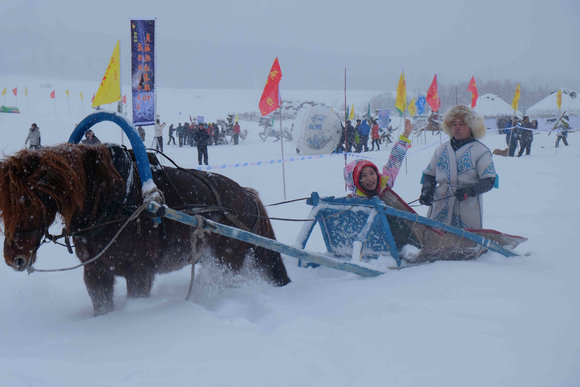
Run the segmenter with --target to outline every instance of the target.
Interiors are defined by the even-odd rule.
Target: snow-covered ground
[[[122,279],[117,282],[114,313],[94,318],[80,270],[57,273],[18,274],[6,266],[0,269],[0,385],[5,386],[159,386],[166,385],[209,386],[580,386],[580,280],[580,260],[575,252],[580,204],[576,197],[580,187],[580,135],[569,134],[570,147],[554,148],[555,135],[537,134],[529,157],[514,158],[494,157],[501,187],[485,194],[484,227],[530,238],[516,250],[523,255],[508,259],[490,252],[471,262],[441,262],[390,272],[378,278],[366,278],[325,268],[301,269],[293,257],[284,258],[292,283],[276,289],[245,273],[232,278],[207,267],[200,267],[191,301],[184,301],[189,283],[189,269],[157,277],[150,299],[128,300]],[[87,84],[55,81],[42,87],[36,80],[19,79],[9,89],[18,86],[21,114],[0,114],[1,151],[8,156],[22,147],[31,122],[39,124],[44,146],[66,141],[77,123],[90,111],[87,100],[93,92]],[[256,111],[261,90],[159,90],[158,112],[167,125],[203,114],[211,122],[230,113]],[[286,199],[305,197],[315,190],[322,195],[344,195],[343,156],[331,156],[305,161],[285,162]],[[238,146],[209,147],[211,166],[280,159],[280,142],[260,141],[258,123],[241,121],[242,129],[249,129],[248,138]],[[260,166],[219,168],[215,170],[259,191],[265,204],[284,200],[282,167],[276,163]],[[408,202],[419,197],[420,177],[440,137],[428,134],[415,139],[394,189]],[[78,263],[76,258],[57,245],[44,245],[39,252],[37,268],[60,268]],[[342,110],[343,92],[282,91],[283,98],[315,100]],[[271,217],[306,218],[310,209],[303,201],[269,208]],[[166,153],[184,167],[196,167],[196,148],[165,146]],[[273,221],[278,240],[293,245],[301,227],[301,223]],[[119,129],[107,123],[95,126],[96,135],[104,141],[122,141]],[[363,112],[375,92],[350,93],[347,100]],[[504,136],[490,132],[482,141],[491,148],[505,148]],[[381,151],[363,155],[382,166],[390,149],[382,146]],[[293,143],[284,143],[285,157],[295,156]],[[324,244],[316,238],[307,248],[317,250]],[[47,95],[56,87],[56,107]],[[63,90],[70,88],[70,112]],[[146,143],[149,147],[153,129],[148,127]],[[84,90],[85,104],[82,108],[78,94]],[[22,93],[28,81],[29,101]],[[11,93],[4,104],[14,105]]]

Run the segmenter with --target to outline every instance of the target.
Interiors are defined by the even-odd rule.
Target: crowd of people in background
[[[176,125],[170,124],[168,128],[168,140],[166,145],[175,145],[179,147],[189,146],[197,148],[199,165],[203,164],[208,165],[208,146],[213,145],[224,144],[228,142],[224,132],[217,124],[212,122],[208,123],[183,122]],[[157,118],[154,125],[154,137],[152,145],[159,151],[163,153],[163,143],[164,145],[163,133],[166,123]],[[232,126],[231,141],[234,145],[238,145],[240,134],[240,124],[233,121]],[[138,126],[137,130],[141,139],[145,144],[146,138],[146,131],[142,126]]]
[[[167,145],[198,147],[198,163],[208,165],[208,146],[228,143],[225,130],[220,128],[216,123],[191,123],[187,121],[176,125],[169,124]],[[357,119],[354,127],[350,119],[346,121],[346,127],[341,124],[342,128],[341,140],[334,151],[338,153],[344,152],[357,153],[379,150],[382,142],[392,143],[390,134],[394,131],[391,126],[385,130],[379,127],[377,120],[371,117],[367,117],[363,119]],[[517,116],[507,122],[500,133],[504,133],[507,147],[505,155],[511,157],[526,155],[530,155],[534,137],[538,127],[538,120],[530,120],[529,116],[525,116],[520,120]],[[566,146],[568,146],[567,134],[570,128],[568,114],[563,114],[556,121],[552,130],[556,130],[556,138],[555,147],[559,147],[561,141]],[[154,137],[152,145],[159,151],[163,153],[163,133],[166,123],[161,121],[157,115],[154,125]],[[40,129],[37,124],[33,123],[24,144],[31,149],[39,149],[41,145]],[[228,133],[231,137],[231,143],[238,146],[240,134],[240,124],[236,121],[230,122]],[[100,144],[99,140],[90,129],[86,134],[83,144]],[[145,144],[146,138],[146,131],[141,125],[136,128],[140,138]],[[369,140],[372,142],[369,150]]]
[[[515,116],[512,121],[507,123],[503,131],[506,136],[506,143],[508,147],[508,157],[515,157],[518,144],[520,148],[517,157],[521,157],[525,151],[525,155],[530,155],[534,135],[538,127],[538,121],[536,120],[530,121],[529,116],[524,116],[522,122]]]
[[[534,136],[537,132],[538,126],[538,120],[530,120],[529,116],[524,116],[522,120],[517,117],[515,117],[504,126],[506,127],[499,132],[506,135],[506,143],[508,147],[507,156],[512,157],[516,156],[516,151],[519,145],[519,150],[516,157],[521,157],[523,154],[530,155]],[[555,120],[556,121],[552,130],[556,130],[556,137],[555,148],[559,146],[561,140],[566,146],[568,145],[567,136],[569,128],[569,118],[567,114],[564,114]]]
[[[362,152],[375,151],[375,145],[377,151],[380,151],[380,144],[384,141],[391,144],[392,140],[390,134],[394,130],[390,126],[386,131],[380,128],[377,121],[371,117],[363,119],[356,119],[356,126],[353,126],[351,120],[346,120],[346,127],[341,124],[342,128],[341,140],[338,145],[335,151],[337,154],[345,151],[350,153],[354,152],[358,153]],[[368,146],[369,136],[371,141],[371,148],[369,151],[369,144]]]
[[[175,127],[172,123],[168,128],[168,140],[167,145],[175,145],[181,147],[185,146],[196,147],[198,152],[198,163],[208,165],[209,161],[208,150],[208,145],[214,145],[228,143],[224,131],[215,123],[193,123],[186,122],[179,123]],[[40,129],[36,123],[32,123],[25,141],[24,146],[30,149],[37,149],[41,148],[41,140]],[[160,121],[159,117],[157,117],[154,124],[154,136],[152,145],[158,151],[163,152],[163,133],[166,123]],[[80,143],[87,145],[94,145],[102,143],[95,135],[93,131],[89,129],[85,132],[85,137]],[[241,130],[240,125],[237,121],[231,123],[231,141],[234,145],[238,145]],[[143,126],[137,126],[137,131],[141,141],[146,142],[146,132]]]
[[[166,145],[178,145],[179,147],[188,146],[192,147],[196,145],[195,136],[196,130],[201,128],[208,133],[207,145],[215,145],[227,143],[223,132],[216,123],[194,123],[185,122],[176,124],[178,125],[170,124],[168,128],[168,140]],[[163,152],[163,129],[166,125],[165,121],[162,123],[157,119],[154,127],[155,133],[153,145],[159,150]],[[232,143],[238,146],[240,130],[240,126],[237,122],[233,124]],[[137,130],[142,141],[146,142],[146,131],[142,126],[138,126]]]

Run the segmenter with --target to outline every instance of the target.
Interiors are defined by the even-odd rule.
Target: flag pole
[[[344,158],[345,168],[347,164],[347,123],[348,117],[347,106],[346,83],[347,79],[346,75],[347,73],[347,69],[345,66],[344,77],[344,102],[345,118],[344,129],[345,127],[344,136]],[[347,190],[346,183],[345,181],[345,191]]]
[[[118,113],[124,116],[123,111],[123,106],[122,102],[123,100],[122,95],[123,97],[122,86],[122,73],[121,68],[122,70],[121,62],[122,58],[121,53],[121,48],[120,39],[118,40],[119,44],[119,77],[120,97],[121,99],[119,100],[117,109]],[[121,145],[124,145],[124,132],[121,128]]]
[[[282,118],[282,111],[281,107],[283,102],[279,93],[279,97],[280,105],[278,109],[280,116],[280,140],[281,150],[282,168],[283,186],[283,190],[284,200],[286,200],[286,194],[285,173],[285,161],[284,156],[283,139],[284,135],[283,137]]]
[[[404,158],[405,162],[405,174],[408,174],[408,168],[407,161],[409,157],[408,156]],[[403,120],[403,133],[405,133],[405,120]],[[410,137],[412,137],[412,131],[410,134]]]

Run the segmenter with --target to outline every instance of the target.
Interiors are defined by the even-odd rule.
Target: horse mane
[[[26,219],[32,215],[47,215],[47,203],[42,200],[51,199],[68,229],[74,216],[85,210],[85,203],[92,203],[91,212],[95,212],[100,201],[107,196],[116,187],[123,186],[124,182],[114,166],[109,152],[106,146],[93,146],[70,144],[62,144],[55,146],[42,148],[38,150],[22,150],[0,162],[0,216],[4,224],[4,232],[7,238],[13,238],[18,226],[24,223]]]

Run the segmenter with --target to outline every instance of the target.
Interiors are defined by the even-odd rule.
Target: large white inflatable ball
[[[293,136],[297,151],[301,154],[311,155],[332,153],[336,148],[340,140],[342,131],[340,121],[336,114],[327,107],[317,106],[305,108],[300,111],[294,123]]]

